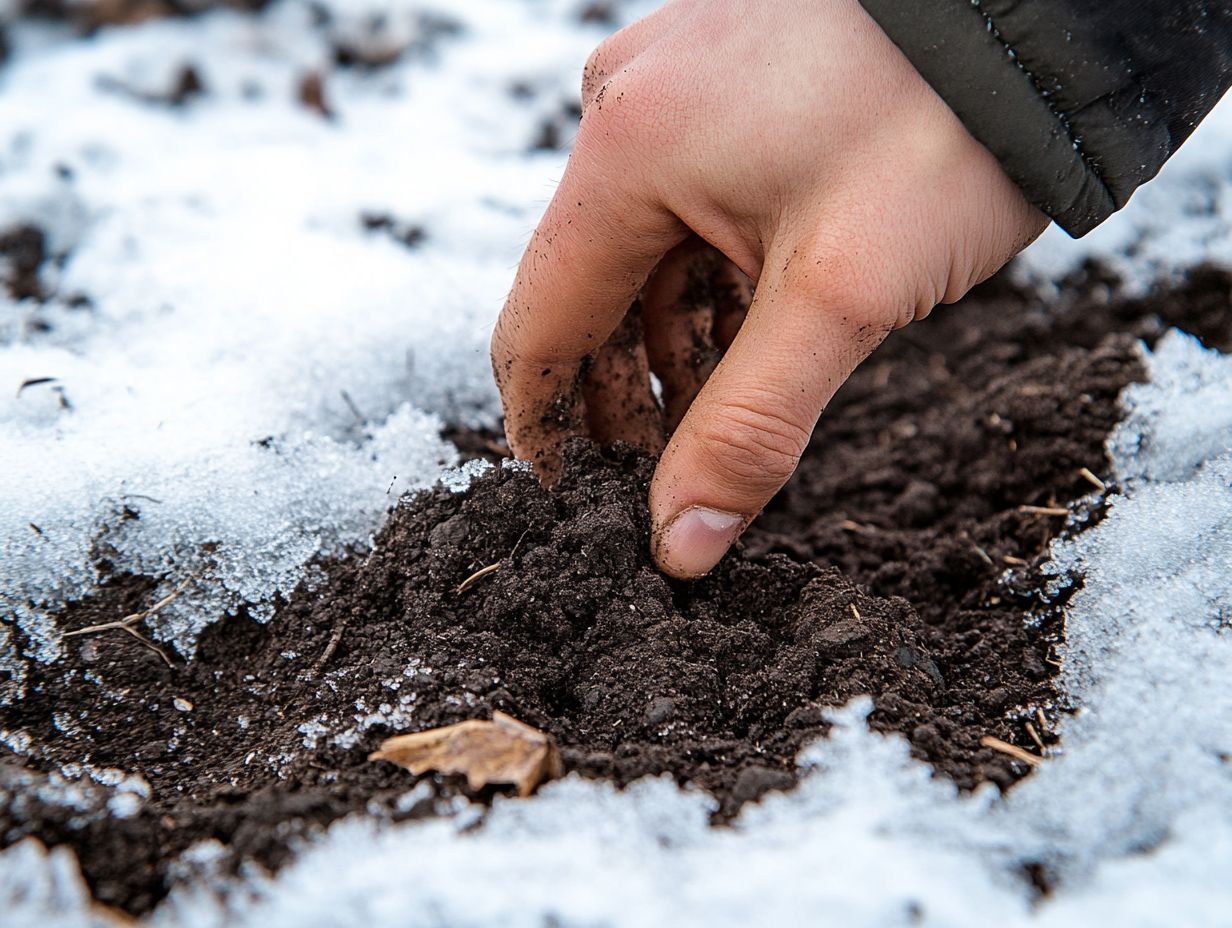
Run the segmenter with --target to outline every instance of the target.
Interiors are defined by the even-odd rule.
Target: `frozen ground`
[[[167,588],[197,577],[160,626],[159,636],[187,653],[204,618],[243,605],[259,617],[302,577],[312,556],[366,540],[398,492],[435,480],[454,454],[437,436],[441,417],[482,420],[494,411],[484,345],[520,249],[563,166],[563,153],[532,151],[545,119],[564,113],[588,51],[609,27],[578,23],[578,3],[561,0],[470,0],[452,3],[281,0],[258,18],[226,14],[106,32],[87,42],[50,29],[17,28],[12,59],[0,72],[0,231],[28,222],[47,233],[40,299],[0,300],[0,667],[18,675],[0,698],[20,698],[20,664],[9,634],[15,620],[44,660],[58,647],[44,611],[98,582],[99,562],[164,577]],[[859,704],[843,710],[841,732],[800,759],[813,770],[800,789],[747,810],[733,831],[709,830],[706,798],[651,781],[619,795],[603,784],[564,780],[530,803],[501,803],[480,830],[463,832],[472,810],[447,821],[396,826],[345,820],[273,881],[255,876],[241,886],[208,880],[169,899],[152,918],[155,925],[551,925],[746,924],[778,919],[852,925],[1232,924],[1232,581],[1232,364],[1176,335],[1150,361],[1153,383],[1133,390],[1112,447],[1125,489],[1108,520],[1055,551],[1058,584],[1079,570],[1088,580],[1071,602],[1063,687],[1084,709],[1066,723],[1063,752],[1002,802],[988,792],[961,799],[910,759],[904,743],[868,734]],[[1206,258],[1232,264],[1232,101],[1227,102],[1132,206],[1078,246],[1051,232],[1029,252],[1020,272],[1048,281],[1091,252],[1113,261],[1141,284]],[[22,844],[0,855],[0,924],[88,924],[92,917],[70,858]],[[397,64],[376,70],[332,67],[333,46],[362,44],[371,12],[385,13],[388,39],[407,46]],[[138,98],[167,91],[189,63],[207,90],[177,109]],[[320,69],[332,121],[297,102],[297,82]],[[1042,864],[1059,883],[1054,897],[1034,905],[1021,867]],[[415,225],[425,234],[412,248],[397,240]],[[193,864],[208,873],[209,847]]]

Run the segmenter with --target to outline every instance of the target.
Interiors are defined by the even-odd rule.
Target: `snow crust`
[[[59,647],[47,612],[96,585],[102,573],[132,570],[165,578],[160,593],[196,579],[158,621],[157,636],[187,654],[205,620],[241,606],[262,619],[276,594],[311,576],[312,558],[367,541],[401,491],[439,479],[458,489],[471,477],[438,434],[442,419],[488,422],[495,409],[485,342],[520,251],[563,166],[563,153],[531,151],[543,123],[574,98],[584,57],[608,27],[580,24],[569,0],[280,0],[256,18],[225,13],[104,32],[85,42],[50,27],[13,29],[14,56],[0,72],[0,228],[32,222],[48,234],[42,301],[0,298],[0,673],[0,698],[19,698],[23,653],[51,660]],[[1063,748],[1003,801],[991,788],[963,798],[910,758],[905,742],[868,732],[865,700],[836,712],[835,735],[800,756],[808,775],[793,794],[769,796],[728,830],[708,827],[709,798],[654,779],[619,793],[608,785],[567,778],[528,802],[499,802],[476,829],[479,810],[462,805],[446,820],[392,825],[358,817],[340,822],[277,876],[211,877],[217,847],[200,845],[181,864],[200,878],[168,899],[148,921],[159,926],[591,925],[821,923],[844,925],[1229,925],[1232,900],[1232,468],[1232,362],[1175,333],[1148,360],[1152,382],[1127,390],[1125,420],[1109,442],[1120,484],[1106,520],[1053,550],[1057,587],[1085,577],[1069,606],[1061,688],[1079,712],[1063,722]],[[1205,259],[1232,263],[1232,102],[1226,101],[1123,213],[1077,244],[1053,229],[1025,254],[1020,273],[1051,282],[1088,255],[1106,259],[1139,286]],[[89,900],[69,853],[24,842],[0,853],[0,925],[111,923]],[[107,800],[123,815],[142,801],[144,784],[120,771],[81,768],[54,781],[61,803]],[[407,47],[395,64],[375,71],[333,68],[333,43],[371,41],[374,14],[389,24],[378,40]],[[178,110],[135,99],[166,90],[189,62],[209,91]],[[405,708],[393,693],[386,704],[358,706],[351,730],[307,729],[304,737],[345,737]],[[297,83],[321,70],[332,121],[296,102]],[[1041,866],[1058,888],[1047,900],[1034,900],[1023,865]],[[394,239],[413,225],[426,233],[413,249]],[[0,732],[0,740],[20,754],[23,733]],[[620,5],[626,19],[650,4]],[[392,217],[366,229],[362,215]]]

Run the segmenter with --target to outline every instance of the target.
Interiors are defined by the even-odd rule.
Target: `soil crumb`
[[[0,836],[4,845],[28,835],[75,848],[96,898],[138,914],[152,908],[174,883],[251,862],[276,869],[301,839],[349,812],[403,818],[437,814],[466,787],[458,778],[414,774],[366,756],[387,736],[505,712],[553,735],[568,771],[622,783],[661,772],[713,794],[718,825],[769,790],[792,787],[798,749],[827,732],[824,711],[861,694],[873,697],[872,727],[906,736],[915,754],[964,789],[989,781],[1008,789],[1030,768],[979,743],[987,735],[1037,754],[1065,707],[1053,686],[1063,604],[1043,598],[1040,563],[1071,508],[1079,522],[1099,519],[1104,498],[1088,475],[1110,481],[1103,448],[1123,386],[1143,376],[1135,338],[1153,339],[1176,323],[1226,350],[1232,327],[1232,276],[1204,268],[1173,287],[1133,300],[1116,297],[1115,281],[1093,266],[1076,275],[1049,301],[1000,278],[890,339],[835,397],[794,480],[713,574],[695,583],[670,582],[651,566],[645,493],[654,461],[632,448],[571,444],[559,488],[546,492],[522,467],[496,465],[461,494],[442,487],[400,501],[370,549],[325,565],[325,582],[296,592],[268,625],[231,615],[207,629],[193,660],[172,666],[128,635],[112,632],[69,639],[66,658],[53,665],[31,664],[25,697],[0,709]],[[108,622],[152,605],[153,579],[117,575],[59,617],[65,631]],[[458,430],[473,454],[499,461],[502,448],[488,436]],[[201,841],[216,842],[216,854],[180,855]]]
[[[41,302],[47,295],[39,276],[41,266],[48,256],[44,231],[27,223],[0,230],[0,267],[9,296],[15,301],[29,299]]]

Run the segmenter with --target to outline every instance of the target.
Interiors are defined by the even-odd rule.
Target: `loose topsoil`
[[[988,735],[1038,754],[1064,707],[1054,689],[1055,647],[1064,634],[1058,603],[1044,600],[1039,567],[1068,507],[1094,521],[1103,507],[1096,479],[1110,480],[1103,448],[1123,386],[1144,376],[1134,343],[1178,324],[1225,351],[1232,346],[1232,276],[1208,269],[1143,299],[1119,299],[1107,274],[1087,267],[1048,301],[998,278],[958,305],[894,335],[841,391],[825,414],[795,479],[712,575],[694,583],[668,581],[649,562],[645,495],[654,462],[630,448],[570,447],[560,487],[547,493],[526,471],[499,466],[458,495],[442,488],[401,501],[370,551],[328,564],[325,584],[296,592],[267,625],[227,616],[207,631],[193,660],[168,667],[156,653],[119,631],[70,639],[66,658],[52,666],[32,664],[25,699],[0,709],[0,724],[23,754],[0,752],[0,839],[7,845],[27,835],[75,848],[96,898],[138,914],[202,868],[233,870],[246,860],[277,868],[300,838],[346,813],[365,812],[397,818],[430,815],[465,787],[455,778],[423,777],[365,757],[387,735],[506,712],[555,736],[567,770],[620,783],[661,772],[713,794],[718,826],[767,790],[792,787],[798,749],[827,732],[824,710],[866,693],[873,697],[872,727],[908,737],[914,753],[965,789],[988,780],[1009,789],[1030,767],[980,743]],[[152,605],[153,578],[119,576],[60,615],[65,630],[114,620]],[[493,439],[455,430],[462,447],[493,455]],[[206,838],[222,845],[216,855],[178,855]],[[500,566],[459,591],[468,576],[495,563]],[[137,776],[116,791],[113,769]],[[429,785],[406,800],[417,779]]]

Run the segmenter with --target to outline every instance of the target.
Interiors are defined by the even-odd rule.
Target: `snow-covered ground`
[[[399,492],[434,481],[456,458],[437,430],[443,418],[483,421],[495,413],[485,342],[520,251],[563,166],[563,153],[532,151],[544,121],[572,100],[586,54],[610,26],[580,23],[573,0],[280,0],[256,18],[227,13],[103,32],[87,42],[48,27],[15,29],[13,58],[0,71],[0,231],[27,222],[47,231],[46,301],[0,299],[0,664],[17,679],[0,698],[20,698],[20,665],[9,630],[15,620],[45,660],[58,649],[44,612],[97,583],[96,562],[163,577],[168,590],[190,574],[202,580],[165,612],[157,634],[186,653],[205,618],[244,604],[259,618],[317,554],[365,542]],[[1070,605],[1062,687],[1084,709],[1064,723],[1064,751],[1008,796],[960,796],[910,758],[904,741],[869,734],[859,702],[840,712],[837,734],[800,758],[811,771],[799,789],[747,809],[733,830],[709,829],[707,797],[652,780],[619,794],[605,784],[565,779],[529,803],[499,802],[481,829],[467,831],[474,810],[422,825],[343,821],[274,879],[208,880],[167,900],[150,920],[157,925],[597,925],[811,923],[846,925],[1232,925],[1232,362],[1173,334],[1149,360],[1152,383],[1128,391],[1126,419],[1110,443],[1124,491],[1103,523],[1054,549],[1057,582],[1087,576]],[[1027,254],[1019,273],[1053,280],[1088,253],[1109,258],[1139,285],[1205,259],[1232,265],[1232,101],[1227,101],[1130,207],[1080,244],[1051,231]],[[0,924],[89,924],[93,917],[69,854],[22,844],[0,854]],[[333,44],[361,42],[375,12],[407,50],[395,65],[371,71],[333,66]],[[137,99],[170,89],[187,63],[207,90],[178,109]],[[323,73],[329,121],[297,101],[297,85],[309,71]],[[1042,864],[1059,880],[1054,896],[1033,904],[1023,865]],[[395,239],[414,225],[425,235],[413,248]]]

